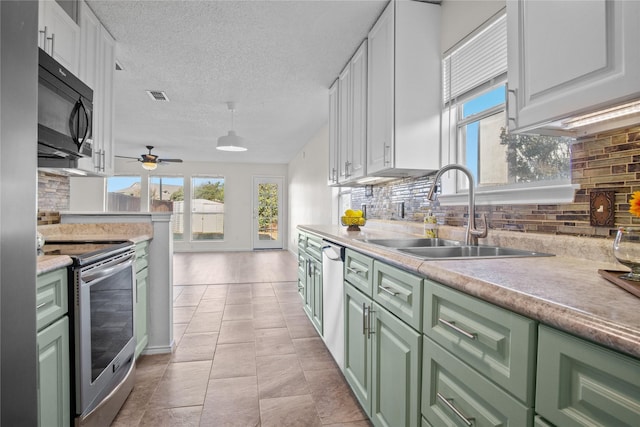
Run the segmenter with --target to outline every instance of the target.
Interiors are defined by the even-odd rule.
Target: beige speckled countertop
[[[386,224],[378,227],[368,224],[359,232],[347,232],[345,227],[326,225],[298,226],[302,229],[365,254],[405,269],[541,322],[630,355],[640,359],[640,299],[602,278],[598,273],[598,269],[626,270],[611,257],[612,240],[575,237],[490,231],[488,239],[483,239],[480,244],[498,244],[503,246],[557,254],[550,257],[425,261],[390,249],[362,242],[362,239],[401,237],[416,237],[420,228]],[[462,240],[461,228],[441,227],[440,237]]]
[[[135,243],[152,239],[153,237],[153,229],[151,224],[147,223],[97,223],[93,224],[59,224],[38,226],[38,230],[45,238],[45,245],[47,241],[92,241],[96,242],[103,241],[108,241],[129,240]],[[41,255],[37,257],[37,274],[42,274],[53,270],[71,265],[72,261],[70,257],[65,255]]]

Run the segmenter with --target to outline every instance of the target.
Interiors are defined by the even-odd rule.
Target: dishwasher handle
[[[342,262],[344,259],[345,248],[331,243],[323,240],[323,244],[321,247],[322,252],[329,260]]]

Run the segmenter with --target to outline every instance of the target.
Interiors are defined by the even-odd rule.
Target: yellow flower
[[[634,194],[633,192],[629,201],[630,205],[629,212],[634,215],[640,217],[640,191],[635,191]]]

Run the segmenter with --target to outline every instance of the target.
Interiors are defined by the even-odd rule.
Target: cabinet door
[[[338,170],[339,130],[339,103],[338,90],[339,84],[337,79],[330,88],[329,92],[329,155],[328,182],[329,186],[338,183]]]
[[[340,74],[338,80],[339,89],[338,91],[339,105],[338,136],[339,158],[338,168],[339,174],[338,178],[339,182],[347,182],[350,178],[351,160],[350,149],[352,134],[351,124],[352,110],[351,75],[351,68],[349,63]]]
[[[507,0],[509,89],[515,91],[509,94],[510,128],[524,130],[540,124],[579,113],[586,113],[604,106],[636,98],[640,95],[640,80],[637,73],[640,68],[640,53],[636,43],[640,38],[640,2],[597,0],[565,1]]]
[[[539,329],[537,382],[536,389],[536,412],[555,425],[562,426],[637,426],[640,419],[640,361],[542,325]]]
[[[136,342],[135,357],[137,358],[147,346],[148,342],[148,330],[147,326],[148,304],[148,268],[145,268],[137,272],[136,277],[136,291],[135,314],[135,330]]]
[[[322,267],[321,263],[314,261],[312,273],[313,275],[313,285],[312,318],[311,317],[312,322],[321,336],[323,335],[323,289]]]
[[[37,276],[36,285],[36,325],[38,330],[51,323],[67,313],[68,309],[68,275],[66,267]]]
[[[39,13],[39,29],[41,32],[39,35],[39,45],[44,50],[63,66],[77,76],[79,69],[80,35],[80,28],[66,12],[54,1],[40,1],[39,6],[41,13]],[[46,36],[46,40],[42,39]]]
[[[299,250],[298,255],[298,292],[304,302],[306,299],[307,273],[307,269],[308,257],[304,251]]]
[[[367,162],[366,169],[368,174],[373,174],[379,171],[392,167],[394,163],[394,135],[393,131],[394,103],[393,91],[394,71],[394,8],[395,2],[390,2],[368,35],[368,84],[367,141]]]
[[[100,172],[109,175],[113,174],[114,168],[114,151],[113,147],[114,143],[113,127],[115,107],[114,93],[115,53],[115,40],[102,25],[100,29],[101,61],[100,67],[101,75],[100,90],[102,94],[100,102],[101,107],[101,111],[99,111],[101,124],[100,129]]]
[[[348,142],[348,160],[350,163],[348,172],[350,181],[365,176],[366,164],[366,142],[367,120],[367,41],[365,40],[357,50],[350,62],[351,73],[351,114],[350,120],[351,136]]]
[[[69,347],[69,318],[65,316],[37,334],[38,358],[38,425],[45,427],[61,426],[66,427],[71,426]]]
[[[312,257],[308,257],[306,264],[306,276],[305,283],[304,300],[304,304],[303,309],[311,321],[313,319],[313,309],[315,296],[314,291],[314,275],[315,261]]]
[[[365,296],[352,286],[345,282],[345,361],[344,374],[347,381],[361,405],[367,414],[371,416],[371,394],[372,390],[371,375],[371,346],[367,331],[367,322],[364,311],[371,306],[371,300]]]

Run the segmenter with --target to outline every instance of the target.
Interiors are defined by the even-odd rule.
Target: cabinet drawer
[[[304,250],[306,249],[307,239],[307,235],[302,232],[298,232],[298,237],[297,242],[298,250]]]
[[[436,342],[491,380],[498,384],[523,402],[528,406],[533,406],[534,389],[536,322],[491,304],[438,284],[430,283],[425,289],[425,304],[424,333]]]
[[[136,258],[135,265],[135,270],[137,273],[148,266],[148,252],[147,250],[148,246],[148,242],[139,242],[141,243],[136,244],[135,249]]]
[[[431,424],[439,426],[444,425],[454,426],[471,425],[476,427],[495,426],[528,427],[533,426],[533,409],[525,406],[513,397],[505,392],[427,337],[424,337],[423,350],[422,414]]]
[[[536,404],[536,411],[549,422],[559,426],[637,426],[640,419],[640,361],[559,331],[541,325],[539,332]]]
[[[372,288],[373,259],[347,248],[345,252],[344,275],[345,281],[347,281],[366,295],[370,297],[373,295]]]
[[[301,251],[298,251],[298,267],[297,265],[298,278],[304,281],[306,281],[307,270],[307,259],[306,261],[307,256],[305,252]]]
[[[308,235],[307,238],[306,248],[305,250],[310,257],[314,258],[318,261],[322,262],[322,239],[316,236]]]
[[[43,274],[37,277],[36,286],[36,314],[37,330],[41,329],[67,313],[68,309],[68,273],[66,268],[62,268],[48,273]]]
[[[373,286],[373,299],[388,310],[420,333],[422,324],[422,305],[423,279],[400,269],[376,261],[374,263]]]

